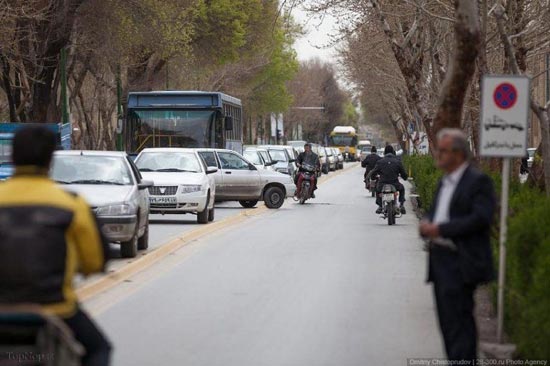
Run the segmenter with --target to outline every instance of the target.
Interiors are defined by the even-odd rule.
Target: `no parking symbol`
[[[480,131],[480,152],[482,156],[495,157],[522,157],[526,154],[527,144],[529,98],[529,78],[520,76],[485,76],[482,85],[482,107]]]
[[[504,110],[512,108],[516,104],[517,100],[518,94],[517,90],[513,84],[506,82],[497,86],[494,91],[493,98],[496,106]]]

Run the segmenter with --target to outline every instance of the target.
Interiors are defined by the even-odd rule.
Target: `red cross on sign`
[[[494,92],[493,97],[495,104],[498,108],[506,110],[512,108],[516,103],[518,98],[518,94],[517,90],[513,84],[504,82],[506,83],[499,84],[496,88]]]

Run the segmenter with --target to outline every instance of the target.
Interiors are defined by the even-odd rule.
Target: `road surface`
[[[318,190],[317,198],[303,206],[287,201],[282,209],[269,211],[192,243],[116,287],[83,304],[96,318],[115,345],[113,365],[272,366],[314,366],[407,365],[407,358],[443,357],[430,286],[425,285],[426,255],[417,236],[417,221],[411,213],[390,227],[374,213],[375,203],[362,186],[362,169],[354,168],[329,178]]]

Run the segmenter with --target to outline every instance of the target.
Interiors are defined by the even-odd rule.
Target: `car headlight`
[[[98,216],[115,216],[130,215],[134,215],[137,211],[135,206],[130,204],[118,204],[99,207],[96,212]]]
[[[197,192],[202,190],[202,186],[200,185],[181,185],[181,193],[184,193],[182,194]]]
[[[289,169],[287,168],[277,168],[276,171],[284,174],[290,174],[289,171]]]

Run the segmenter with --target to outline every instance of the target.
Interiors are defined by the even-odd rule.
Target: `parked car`
[[[304,146],[307,142],[303,140],[294,140],[292,141],[287,141],[287,144],[290,146],[294,147],[298,153],[304,152],[305,151]]]
[[[81,195],[91,206],[97,216],[103,232],[110,241],[120,243],[122,257],[136,257],[138,249],[147,249],[149,238],[149,221],[148,217],[150,209],[148,188],[152,187],[152,182],[143,180],[139,171],[128,156],[122,152],[74,151],[58,151],[54,154],[51,172],[52,179],[62,185],[67,190]]]
[[[149,190],[150,194],[151,213],[169,214],[196,214],[198,224],[205,224],[214,220],[215,214],[214,204],[216,197],[215,178],[211,175],[217,172],[217,167],[206,168],[196,150],[183,148],[146,148],[136,157],[136,164],[143,176],[155,183]]]
[[[363,161],[371,152],[372,147],[371,145],[367,145],[363,147],[360,153],[360,161]]]
[[[274,171],[273,166],[277,163],[272,160],[267,149],[260,148],[254,147],[246,147],[243,153],[243,156],[257,167],[262,169],[266,169]]]
[[[334,152],[331,147],[326,147],[325,149],[327,156],[328,165],[329,171],[334,171],[336,170],[337,162],[337,157],[334,156]]]
[[[334,156],[337,158],[337,169],[343,169],[344,167],[344,158],[339,148],[333,148],[334,152]]]
[[[297,169],[295,163],[296,158],[292,155],[290,155],[288,150],[285,146],[279,145],[265,145],[263,146],[259,146],[268,150],[271,157],[276,163],[274,166],[275,170],[276,171],[281,173],[290,175],[294,179],[295,174]]]
[[[319,145],[317,145],[316,150],[320,160],[321,169],[322,173],[327,174],[329,173],[329,163],[326,151],[324,147]]]
[[[217,168],[218,172],[214,174],[217,190],[216,201],[238,201],[244,208],[253,208],[259,201],[263,201],[268,208],[276,209],[282,206],[286,197],[293,197],[295,190],[295,186],[292,178],[288,175],[273,171],[263,169],[259,169],[249,161],[239,154],[233,151],[222,149],[196,149],[207,166]]]

